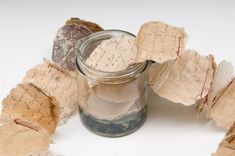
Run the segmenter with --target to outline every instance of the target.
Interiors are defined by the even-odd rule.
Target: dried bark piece
[[[87,103],[86,108],[85,106],[85,111],[97,118],[107,120],[111,120],[120,118],[128,112],[135,103],[135,100],[132,100],[123,102],[115,103],[117,102],[108,101],[96,96],[96,94],[91,91],[89,94],[86,104]]]
[[[136,61],[138,62],[142,62],[146,60],[150,60],[154,61],[158,63],[162,63],[166,61],[175,59],[183,52],[186,35],[183,28],[180,28],[176,27],[163,23],[159,21],[154,21],[156,22],[148,22],[142,25],[140,29],[136,38],[135,44],[136,44],[138,54],[137,57]]]
[[[118,103],[120,103],[130,101],[135,101],[140,96],[143,89],[142,89],[143,87],[139,85],[138,79],[135,79],[129,82],[118,84],[98,84],[92,88],[91,89],[97,97],[98,97],[104,100],[111,101]]]
[[[232,126],[232,125],[235,120],[235,106],[234,102],[235,96],[235,79],[233,79],[231,83],[230,83],[226,89],[220,96],[214,104],[211,109],[210,113],[212,118],[216,121],[217,125],[222,127],[226,129],[227,129]]]
[[[235,154],[235,123],[233,123],[233,124],[230,128],[226,135],[225,136],[223,140],[220,144],[216,152],[216,153],[213,154],[213,156],[234,156]]]
[[[235,121],[229,129],[225,136],[224,141],[225,142],[229,144],[230,144],[231,147],[234,147],[234,151],[235,149]]]
[[[106,40],[105,40],[92,52],[88,58],[87,57],[86,64],[87,64],[94,69],[101,71],[110,72],[115,72],[124,70],[134,63],[137,53],[136,54],[136,49],[134,43],[135,38],[133,36],[127,35],[121,35],[119,36],[115,36],[110,39]]]
[[[75,66],[76,55],[81,44],[85,37],[91,34],[93,32],[87,28],[83,26],[79,25],[66,25],[61,28],[58,31],[54,40],[53,48],[52,59],[53,61],[59,64],[64,68],[68,70],[74,70],[76,69]]]
[[[80,108],[85,112],[97,118],[107,120],[115,120],[120,118],[125,115],[134,113],[139,111],[145,106],[146,96],[142,94],[144,89],[146,89],[146,84],[142,82],[145,81],[145,75],[143,75],[137,79],[133,79],[131,82],[127,82],[122,84],[108,84],[98,83],[94,86],[90,86],[87,77],[79,72],[77,74],[77,80],[79,81],[78,86],[78,99]]]
[[[102,27],[95,23],[81,19],[77,18],[72,18],[66,21],[66,25],[81,25],[86,27],[92,31],[92,32],[96,32],[104,30],[103,29]]]
[[[44,128],[48,131],[49,134],[51,134],[55,131],[58,120],[59,113],[58,111],[58,107],[55,106],[52,102],[50,98],[41,92],[41,91],[31,84],[22,84],[11,90],[10,94],[3,100],[3,104],[2,105],[3,107],[1,117],[5,120],[10,120],[21,119],[26,120],[30,122],[32,122]]]
[[[171,70],[172,70],[176,62],[175,60],[170,60],[168,61],[167,61],[161,64],[157,63],[154,63],[150,65],[149,70],[149,74],[148,81],[151,86],[156,90],[158,90],[167,79]]]
[[[158,71],[154,71],[152,68],[149,73],[150,80],[150,84],[154,91],[159,95],[173,102],[177,103],[181,103],[185,105],[190,105],[195,104],[197,100],[201,99],[208,94],[208,91],[210,87],[214,72],[214,58],[210,55],[205,57],[200,55],[195,51],[191,50],[188,50],[181,54],[179,58],[175,60],[175,63],[166,62],[166,65],[162,64],[158,69],[159,69],[160,76],[156,76],[166,80],[162,83],[161,81],[156,81],[156,85],[153,80],[157,77],[153,74],[158,74]],[[165,74],[161,67],[166,67],[167,69]],[[157,67],[157,65],[153,65],[152,67]]]
[[[17,121],[6,124],[0,127],[0,155],[3,156],[38,156],[47,151],[49,147],[50,142],[50,138],[48,133],[43,129],[28,122],[17,120]]]
[[[226,61],[222,61],[218,66],[215,72],[215,73],[211,86],[209,90],[208,96],[205,97],[199,104],[198,109],[199,107],[199,112],[205,112],[207,117],[211,118],[210,112],[213,106],[218,99],[221,95],[227,88],[227,87],[231,82],[234,76],[234,72],[232,64]]]
[[[230,148],[226,147],[226,145],[221,144],[219,148],[217,150],[215,154],[212,155],[215,156],[234,156],[235,154],[235,149]]]
[[[66,72],[57,65],[47,61],[41,64],[40,64],[28,71],[25,77],[21,83],[31,83],[42,91],[42,92],[57,102],[54,103],[58,106],[59,110],[59,125],[66,123],[66,122],[70,116],[77,108],[77,95],[76,82],[75,77],[74,77],[67,72]]]

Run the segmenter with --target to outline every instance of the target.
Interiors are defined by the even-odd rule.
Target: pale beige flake
[[[234,156],[235,154],[235,123],[232,124],[234,125],[232,125],[222,141],[219,146],[216,152],[216,153],[213,154],[213,156]]]
[[[66,123],[66,122],[69,117],[77,108],[77,93],[76,82],[75,77],[71,76],[70,74],[59,68],[59,66],[53,64],[47,61],[41,64],[40,64],[28,71],[25,77],[21,83],[31,83],[38,88],[45,94],[53,99],[58,105],[60,114],[59,119],[59,125]]]
[[[136,102],[132,100],[130,101],[121,102],[115,103],[117,102],[108,101],[96,96],[92,91],[91,91],[88,98],[87,103],[86,111],[90,113],[93,116],[100,119],[110,120],[117,119],[123,117],[124,113],[125,115],[135,103]]]
[[[232,125],[235,120],[235,102],[234,104],[235,98],[235,79],[233,79],[231,83],[230,83],[225,91],[220,96],[217,101],[216,101],[211,109],[211,117],[216,121],[217,125],[218,125],[226,129],[227,129],[232,126]]]
[[[175,60],[175,63],[165,62],[169,64],[167,68],[166,73],[161,68],[156,65],[152,66],[158,68],[162,76],[162,79],[166,81],[162,82],[156,81],[158,83],[163,83],[154,85],[154,74],[158,74],[158,71],[151,69],[149,74],[151,78],[150,84],[155,92],[159,95],[173,102],[177,103],[181,103],[185,105],[190,105],[195,104],[197,100],[201,99],[208,94],[208,91],[210,87],[214,72],[214,60],[213,56],[203,56],[199,55],[196,51],[191,50],[187,50],[179,56],[179,58]],[[164,64],[159,66],[165,67]]]
[[[22,85],[19,85],[13,89],[12,89],[10,93],[3,101],[2,105],[3,107],[1,117],[3,120],[10,121],[17,119],[23,119],[34,123],[44,128],[48,131],[49,134],[52,134],[55,130],[57,125],[58,119],[59,114],[58,109],[52,102],[51,99],[41,92],[36,87],[31,84],[26,83]]]
[[[173,68],[175,64],[178,61],[172,60],[170,60],[165,62],[160,64],[161,63],[154,63],[150,65],[149,70],[149,74],[148,81],[151,86],[156,90],[158,90],[168,77],[170,72]]]
[[[41,156],[46,156],[47,151],[49,147],[50,142],[50,138],[48,133],[43,129],[32,124],[24,121],[16,121],[14,122],[8,123],[0,127],[0,155],[3,156],[29,156],[33,155],[34,156],[38,156],[43,153],[45,153],[46,154]]]
[[[154,61],[158,63],[162,63],[169,60],[175,59],[183,52],[186,35],[183,28],[180,28],[176,27],[163,23],[159,21],[154,21],[156,22],[148,22],[142,25],[139,31],[135,42],[137,49],[137,56],[136,61],[138,62],[142,62],[146,60],[150,60]]]
[[[133,101],[140,97],[141,91],[138,85],[138,81],[136,80],[134,80],[132,81],[120,84],[99,84],[92,88],[91,90],[93,90],[94,94],[100,98],[104,99],[102,100],[112,101],[118,103],[120,102]]]
[[[220,146],[217,150],[215,154],[211,155],[214,156],[235,156],[235,149],[229,148],[225,146],[223,144],[221,145]]]
[[[141,94],[146,87],[145,83],[142,82],[145,81],[145,74],[138,78],[124,83],[119,84],[99,83],[94,86],[90,87],[88,83],[88,79],[84,75],[77,71],[77,80],[79,81],[78,86],[78,98],[80,109],[89,114],[97,118],[107,120],[115,120],[120,118],[127,114],[131,114],[137,112],[142,109],[145,105],[145,99],[143,99],[147,96]]]
[[[126,69],[132,64],[133,64],[136,58],[136,54],[137,54],[135,45],[134,44],[135,37],[128,35],[122,35],[118,36],[115,36],[110,39],[106,40],[103,41],[89,56],[86,61],[86,64],[93,68],[94,69],[101,71],[110,72],[114,72],[121,71]]]
[[[207,117],[211,118],[210,111],[213,106],[221,95],[227,88],[228,86],[231,82],[234,76],[234,72],[232,64],[226,61],[222,61],[218,66],[215,72],[215,74],[213,79],[212,84],[209,90],[208,96],[203,100],[201,102],[199,105],[199,112],[203,112],[202,111],[206,113]]]

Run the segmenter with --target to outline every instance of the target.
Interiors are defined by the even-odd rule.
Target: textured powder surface
[[[103,29],[102,27],[95,23],[81,19],[77,18],[71,18],[71,19],[66,21],[66,25],[81,25],[88,28],[89,29],[93,32],[95,32],[102,31]]]
[[[162,63],[169,60],[176,59],[180,54],[183,51],[186,35],[183,28],[181,28],[175,27],[161,22],[155,21],[157,22],[149,22],[142,25],[136,38],[135,44],[136,44],[138,54],[137,57],[136,61],[138,62],[142,62],[146,60],[150,60],[154,61],[158,63]]]
[[[121,71],[127,69],[130,65],[134,63],[137,54],[136,49],[134,43],[135,37],[128,35],[120,35],[122,36],[117,36],[110,38],[112,39],[105,40],[92,52],[88,58],[87,57],[86,64],[88,65],[94,69],[101,71],[110,72],[114,72]]]
[[[216,153],[213,154],[213,156],[234,156],[235,154],[235,122],[230,128],[229,130],[220,144],[216,152]]]
[[[76,79],[68,73],[61,69],[57,65],[47,62],[44,63],[40,64],[28,71],[25,77],[21,83],[31,83],[38,88],[45,94],[55,101],[59,109],[59,125],[65,124],[71,114],[77,109],[77,96]]]
[[[93,33],[88,28],[80,25],[76,25],[70,24],[71,25],[66,25],[59,29],[54,40],[53,48],[52,59],[53,61],[59,64],[64,68],[70,70],[75,70],[75,65],[76,55],[80,46],[82,42],[85,38],[83,38]]]
[[[55,131],[58,120],[58,118],[59,114],[58,109],[51,101],[52,100],[31,84],[22,84],[24,85],[19,85],[11,91],[9,95],[3,100],[3,107],[1,117],[5,120],[10,120],[21,119],[29,121],[34,123],[46,129],[47,130],[49,134],[51,134]]]
[[[18,121],[14,122],[13,122],[0,126],[0,155],[3,156],[46,156],[48,152],[47,151],[49,147],[50,142],[50,138],[48,134],[45,130],[35,126],[27,122]]]
[[[185,105],[190,105],[195,104],[197,100],[201,99],[208,94],[208,91],[210,87],[214,72],[214,66],[213,57],[209,56],[205,57],[200,55],[196,52],[192,50],[188,50],[181,54],[179,58],[175,60],[175,63],[166,62],[166,65],[162,65],[158,68],[159,72],[153,69],[150,70],[149,74],[150,84],[155,92],[159,95],[173,102],[177,103],[181,103]],[[157,73],[162,75],[158,76],[165,82],[158,81],[154,81]],[[165,70],[160,67],[162,67],[168,70]],[[156,67],[158,65],[153,65]]]
[[[226,90],[228,86],[231,82],[234,76],[234,72],[232,64],[228,62],[224,61],[222,61],[218,66],[215,72],[215,73],[211,86],[209,90],[208,96],[207,96],[202,100],[199,102],[199,106],[198,106],[200,114],[201,112],[206,113],[206,116],[210,118],[211,117],[210,112],[213,106],[216,102],[222,93]]]

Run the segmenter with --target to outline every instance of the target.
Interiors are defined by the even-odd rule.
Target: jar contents
[[[127,69],[131,64],[133,64],[137,55],[136,46],[135,48],[134,43],[135,37],[127,35],[122,35],[120,36],[115,36],[108,40],[105,40],[99,45],[97,47],[90,55],[86,60],[87,65],[97,70],[108,72],[115,72]]]
[[[116,137],[126,135],[138,129],[144,122],[146,118],[147,88],[145,74],[145,70],[147,66],[147,62],[137,65],[133,64],[137,55],[134,43],[135,37],[123,34],[122,35],[114,36],[109,39],[104,40],[97,45],[92,52],[84,51],[88,54],[80,53],[84,58],[84,62],[87,68],[85,69],[78,65],[80,68],[77,76],[78,82],[78,92],[80,107],[80,116],[85,126],[89,129],[98,134],[110,137]],[[101,78],[100,72],[103,74]],[[86,49],[92,49],[91,47]],[[136,74],[132,74],[133,71]],[[77,63],[79,64],[79,59]]]

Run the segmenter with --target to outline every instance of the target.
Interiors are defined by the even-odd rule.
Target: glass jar
[[[83,123],[88,129],[99,135],[110,137],[120,137],[131,133],[138,129],[145,121],[147,113],[147,87],[146,76],[147,62],[138,63],[125,70],[116,72],[105,72],[96,70],[87,65],[85,61],[96,47],[103,41],[115,36],[124,35],[129,35],[134,36],[134,35],[124,31],[116,30],[106,30],[104,31],[98,32],[91,35],[85,40],[79,49],[76,62],[77,70],[76,75],[78,87],[78,96],[80,116]]]

